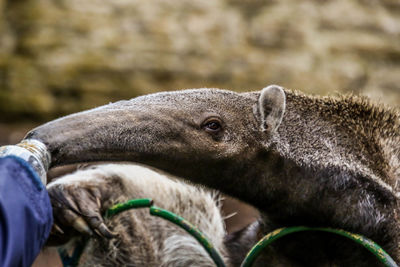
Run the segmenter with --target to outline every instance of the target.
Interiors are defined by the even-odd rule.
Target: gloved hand
[[[31,139],[21,141],[18,145],[9,145],[0,147],[0,157],[11,156],[15,156],[21,158],[30,164],[36,172],[42,181],[43,185],[46,185],[47,181],[47,173],[51,160],[51,156],[45,145],[41,142],[37,140]]]

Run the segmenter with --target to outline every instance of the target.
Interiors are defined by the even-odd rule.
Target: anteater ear
[[[258,109],[261,121],[261,130],[265,132],[265,131],[272,132],[276,131],[282,121],[283,116],[285,111],[286,103],[286,97],[282,87],[275,85],[271,85],[266,87],[261,90],[260,96],[258,100]]]

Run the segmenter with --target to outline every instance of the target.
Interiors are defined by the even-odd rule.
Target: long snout
[[[148,103],[148,99],[138,99],[123,101],[63,117],[40,126],[29,132],[24,139],[35,139],[44,143],[51,154],[51,167],[68,164],[98,161],[133,161],[162,167],[166,165],[170,166],[179,163],[188,158],[185,151],[193,149],[188,140],[195,138],[196,133],[187,134],[187,129],[194,126],[181,122],[189,116],[181,112],[177,112],[174,105]]]
[[[112,140],[105,140],[105,132],[109,133],[113,131],[112,135],[117,135],[118,126],[126,122],[126,116],[123,111],[112,111],[104,109],[98,109],[71,115],[49,122],[34,129],[28,133],[25,139],[36,139],[44,143],[50,152],[52,157],[52,166],[78,162],[87,162],[101,159],[105,156],[102,156]]]
[[[134,160],[137,156],[136,154],[144,150],[144,143],[143,139],[148,139],[149,135],[155,136],[157,130],[157,116],[151,116],[142,112],[137,108],[130,108],[118,106],[112,104],[87,111],[74,114],[49,122],[34,129],[28,133],[25,139],[35,139],[44,143],[47,147],[51,154],[52,158],[51,166],[94,161],[111,161]],[[149,120],[150,116],[152,119],[151,123]]]

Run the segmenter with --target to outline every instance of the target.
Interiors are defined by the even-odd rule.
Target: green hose
[[[63,267],[77,267],[79,264],[80,258],[88,241],[88,237],[83,237],[77,241],[74,249],[71,256],[69,254],[66,249],[62,248],[58,249],[59,254],[63,265]],[[147,198],[145,199],[133,199],[126,202],[117,204],[108,209],[105,214],[104,218],[109,218],[119,213],[130,209],[139,208],[150,207],[153,203],[152,199]]]
[[[143,198],[145,199],[133,199],[126,202],[117,204],[113,206],[106,211],[105,218],[109,218],[116,214],[117,214],[126,210],[137,208],[151,207],[153,203],[152,199],[147,198]]]
[[[225,267],[222,257],[220,255],[209,241],[202,232],[201,232],[194,226],[189,222],[183,218],[173,213],[153,205],[150,209],[150,214],[156,216],[163,218],[179,226],[193,236],[204,248],[213,260],[217,267]]]
[[[381,263],[388,267],[399,267],[394,261],[381,247],[371,240],[365,237],[342,230],[327,228],[315,228],[300,226],[296,227],[281,228],[276,230],[268,234],[257,243],[248,253],[241,265],[241,267],[250,267],[254,262],[264,248],[282,237],[293,233],[305,231],[319,231],[328,232],[343,236],[348,238],[363,246],[375,255]]]
[[[147,199],[133,199],[126,202],[117,204],[108,209],[105,214],[104,218],[110,218],[115,215],[121,212],[132,209],[139,208],[143,208],[150,207],[150,213],[151,215],[160,217],[169,221],[175,224],[183,229],[193,236],[204,248],[213,260],[217,267],[226,267],[222,259],[218,252],[214,247],[208,240],[203,233],[199,231],[196,227],[181,217],[173,213],[158,207],[152,206],[153,202],[151,199],[145,198]],[[78,243],[71,256],[69,256],[65,249],[60,249],[59,252],[64,267],[74,267],[78,266],[80,258],[84,250],[84,248],[87,242],[87,239],[84,240]]]
[[[365,237],[342,230],[327,228],[315,228],[300,226],[296,227],[280,228],[268,234],[263,238],[251,249],[242,263],[240,267],[250,267],[254,262],[262,251],[264,249],[269,245],[282,237],[293,233],[307,231],[319,231],[328,232],[346,237],[363,246],[371,252],[387,267],[399,267],[394,261],[381,247],[371,240]],[[152,205],[153,201],[147,198],[148,199],[136,199],[130,200],[124,203],[117,204],[107,210],[105,217],[109,218],[121,212],[131,209],[149,207],[151,215],[160,217],[169,221],[179,226],[190,234],[202,245],[218,267],[225,267],[225,265],[222,258],[217,251],[204,235],[194,226],[183,218],[173,213],[158,207]],[[88,239],[84,238],[75,249],[71,257],[63,250],[59,251],[64,267],[71,267],[78,266],[79,260]]]
[[[137,208],[150,207],[150,213],[151,215],[160,217],[169,221],[180,227],[186,231],[196,239],[203,247],[213,260],[217,267],[225,267],[224,261],[218,252],[204,234],[189,222],[183,218],[171,212],[161,208],[154,206],[152,206],[153,202],[151,199],[134,199],[128,201],[124,203],[117,204],[108,209],[105,215],[106,218],[109,218],[119,213],[130,209]]]

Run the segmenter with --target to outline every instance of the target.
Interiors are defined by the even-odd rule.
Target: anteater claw
[[[98,226],[98,230],[101,234],[101,236],[103,236],[109,239],[114,238],[118,235],[117,234],[110,231],[104,223],[102,223]]]
[[[60,228],[62,227],[58,226],[55,222],[53,225],[54,232],[60,234],[64,234],[64,231]]]
[[[91,236],[93,235],[93,232],[88,225],[84,220],[83,218],[79,217],[78,217],[73,221],[72,225],[76,230],[84,234]]]

